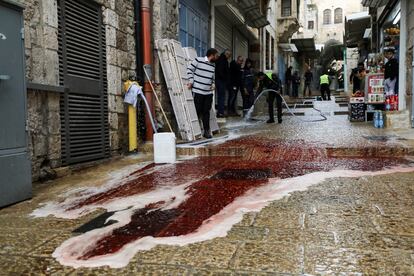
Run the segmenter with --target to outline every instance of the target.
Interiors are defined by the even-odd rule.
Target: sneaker
[[[282,119],[278,119],[278,123],[281,124],[282,123]]]
[[[225,115],[223,114],[217,114],[217,116],[215,117],[220,118],[225,118]]]
[[[271,123],[275,123],[274,119],[270,119],[265,122],[269,124]]]
[[[204,133],[203,137],[207,139],[212,139],[212,135],[207,133]]]

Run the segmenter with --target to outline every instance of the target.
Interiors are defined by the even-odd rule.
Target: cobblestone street
[[[111,177],[136,171],[138,164],[148,164],[152,158],[149,154],[127,157],[94,167],[48,183],[36,184],[34,199],[0,210],[0,274],[5,275],[170,275],[269,275],[335,274],[358,275],[414,275],[414,188],[413,184],[414,172],[409,162],[402,165],[404,172],[390,172],[385,174],[330,178],[304,189],[299,189],[286,196],[267,204],[260,212],[247,212],[241,221],[232,226],[230,231],[224,236],[179,246],[161,244],[149,250],[139,251],[124,268],[112,268],[105,266],[90,268],[76,268],[62,265],[51,255],[64,241],[79,234],[72,231],[105,212],[101,209],[75,219],[66,219],[50,216],[43,218],[31,218],[30,214],[48,201],[62,202],[62,195],[71,196],[66,192],[88,187],[101,187]],[[384,167],[388,158],[406,157],[410,159],[413,155],[411,132],[394,132],[375,129],[369,124],[351,125],[344,116],[332,116],[328,121],[316,123],[301,123],[287,116],[282,124],[269,126],[259,122],[251,123],[236,121],[227,123],[230,137],[241,136],[230,141],[218,140],[218,144],[193,147],[183,145],[178,149],[180,153],[209,155],[214,160],[215,156],[231,156],[235,158],[245,158],[246,152],[240,151],[246,141],[243,137],[250,137],[254,140],[287,141],[301,144],[301,148],[306,149],[305,143],[323,147],[332,158],[352,158],[355,166],[358,158],[365,158],[367,154],[374,158],[381,158]],[[238,124],[244,124],[245,128],[235,133],[232,129]],[[289,152],[279,152],[282,156],[276,157],[288,160]],[[341,129],[340,134],[332,130]]]

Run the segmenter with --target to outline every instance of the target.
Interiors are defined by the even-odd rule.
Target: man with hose
[[[280,94],[281,92],[281,81],[277,75],[270,72],[266,74],[262,72],[258,72],[259,87],[257,93],[259,96],[262,91],[270,89],[278,92],[269,91],[267,99],[268,103],[269,118],[266,123],[275,123],[274,116],[274,101],[276,100],[278,123],[282,123],[282,98]]]

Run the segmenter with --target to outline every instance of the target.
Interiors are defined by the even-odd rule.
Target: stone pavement
[[[42,203],[55,200],[67,191],[87,186],[101,186],[109,175],[133,164],[151,160],[151,155],[139,155],[125,158],[91,168],[51,182],[34,185],[34,196],[31,200],[0,210],[0,275],[300,275],[414,275],[414,173],[396,173],[387,175],[329,179],[304,191],[298,191],[271,204],[258,213],[247,213],[241,222],[233,226],[227,236],[185,246],[158,246],[151,250],[139,252],[125,268],[113,269],[107,267],[74,269],[60,265],[52,256],[53,251],[64,241],[72,236],[72,231],[103,212],[103,209],[76,220],[67,220],[50,217],[32,219],[28,215]],[[337,154],[347,154],[347,150],[341,152],[337,149],[383,148],[381,151],[368,151],[374,155],[392,155],[397,152],[392,148],[403,149],[400,154],[412,154],[413,131],[393,131],[374,129],[371,125],[347,123],[346,116],[332,116],[326,122],[310,123],[300,122],[291,117],[285,117],[283,124],[268,125],[258,122],[252,124],[238,121],[228,122],[227,127],[231,137],[244,135],[311,142],[335,149]],[[188,154],[194,153],[189,146],[179,150]],[[353,154],[362,154],[359,150]]]

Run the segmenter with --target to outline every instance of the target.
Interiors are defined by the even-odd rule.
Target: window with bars
[[[282,0],[282,8],[281,6],[282,13],[282,17],[287,17],[292,15],[292,5],[291,0]]]
[[[183,4],[179,4],[179,25],[180,31],[179,38],[180,36],[180,41],[183,47],[192,47],[196,49],[198,56],[203,56],[206,54],[208,43],[208,20],[199,14],[194,10],[190,8]]]
[[[331,24],[331,20],[332,14],[330,13],[332,13],[330,9],[327,9],[323,11],[323,23],[324,25],[328,25]]]
[[[337,24],[343,23],[343,12],[342,8],[336,8],[334,12],[334,23]]]
[[[308,29],[313,30],[314,28],[314,21],[308,21]]]

